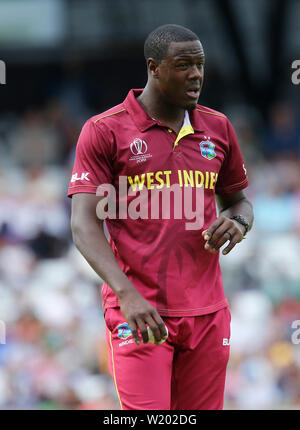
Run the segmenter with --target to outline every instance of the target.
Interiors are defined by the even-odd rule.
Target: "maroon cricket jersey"
[[[183,126],[178,135],[167,126],[150,117],[142,108],[136,99],[141,90],[130,90],[124,102],[99,115],[91,117],[83,127],[77,143],[75,161],[68,193],[69,198],[76,193],[97,193],[99,185],[108,184],[116,191],[116,216],[109,216],[106,220],[112,249],[119,266],[135,287],[158,311],[163,316],[191,316],[208,314],[228,306],[223,287],[218,253],[212,254],[204,249],[205,242],[201,233],[217,218],[215,194],[231,193],[247,188],[248,181],[244,163],[234,130],[226,116],[212,109],[198,105],[194,110],[186,112]],[[177,208],[172,192],[170,199],[170,216],[165,216],[161,206],[155,216],[151,217],[151,196],[154,192],[171,190],[175,184],[177,191],[183,190],[182,199],[184,207],[184,192],[191,191],[190,197],[196,209],[196,192],[202,192],[202,218],[201,229],[186,229],[187,218],[182,208],[182,218],[175,214]],[[145,203],[145,195],[149,196],[148,216],[142,215],[138,217],[120,215],[118,210],[121,178],[125,179],[125,188],[132,191],[126,196],[128,213],[134,209],[138,212],[138,196],[142,191],[144,197],[140,207]],[[119,306],[118,298],[105,282],[102,289],[104,309]]]

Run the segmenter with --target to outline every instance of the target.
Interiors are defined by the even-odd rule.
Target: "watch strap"
[[[249,229],[249,224],[246,220],[245,218],[244,218],[240,215],[236,215],[234,216],[233,216],[229,219],[232,219],[236,221],[245,227],[245,231],[244,236],[244,238],[247,233]]]

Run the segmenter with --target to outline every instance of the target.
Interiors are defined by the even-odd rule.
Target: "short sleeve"
[[[242,190],[248,186],[248,180],[247,173],[242,155],[241,150],[239,146],[236,134],[233,127],[227,119],[228,152],[221,167],[219,174],[215,190],[217,194],[229,194],[238,191]]]
[[[92,120],[88,120],[84,125],[79,136],[75,153],[75,159],[72,174],[69,185],[68,193],[68,197],[72,197],[72,194],[83,192],[92,193],[96,194],[98,186],[105,183],[112,184],[112,145],[109,144],[108,140],[100,129]]]

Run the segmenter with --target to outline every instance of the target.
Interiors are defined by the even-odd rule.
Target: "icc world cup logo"
[[[135,138],[131,144],[130,145],[131,152],[135,155],[142,155],[146,153],[148,148],[147,149],[147,145],[145,141],[138,138]]]

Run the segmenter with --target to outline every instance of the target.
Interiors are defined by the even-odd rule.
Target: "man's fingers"
[[[202,233],[202,235],[204,239],[205,240],[209,240],[209,239],[211,235],[210,233],[207,233],[207,230],[204,230]]]
[[[221,218],[217,218],[209,227],[209,228],[202,233],[204,237],[205,240],[209,240],[212,236],[217,228],[223,223],[223,219]]]
[[[221,225],[215,230],[213,234],[210,238],[207,243],[208,247],[211,246],[215,248],[215,249],[219,249],[228,239],[228,237],[226,234],[224,237],[225,232],[227,231],[227,227],[223,225]]]
[[[159,342],[167,337],[167,332],[166,327],[163,321],[157,324],[151,316],[148,316],[144,318],[136,318],[136,324],[134,323],[129,324],[130,329],[131,327],[132,334],[136,344],[138,345],[141,343],[141,339],[142,338],[143,343],[148,343],[149,339],[147,328],[147,323],[152,331],[154,335],[156,341]],[[141,338],[138,333],[140,332]]]
[[[154,308],[145,312],[130,318],[128,318],[128,323],[132,333],[135,342],[138,346],[141,342],[141,340],[145,343],[149,342],[149,337],[147,328],[147,324],[152,331],[156,342],[160,342],[161,340],[165,340],[168,336],[168,332],[166,327],[162,319],[156,310]]]
[[[223,255],[225,255],[229,253],[235,246],[239,241],[238,235],[234,235],[232,239],[228,245],[222,252]]]
[[[168,336],[168,332],[165,324],[163,322],[157,326],[156,327],[155,331],[150,327],[154,334],[156,341],[158,341],[158,342],[163,339],[164,341]]]
[[[163,336],[159,326],[151,316],[149,316],[146,321],[147,323],[151,329],[153,333],[154,337],[157,342],[160,342]]]
[[[161,338],[166,339],[168,335],[168,332],[166,326],[164,322],[158,313],[159,312],[155,312],[153,315],[153,318],[156,323],[157,324],[160,331]]]
[[[140,318],[137,320],[138,327],[140,331],[142,337],[143,343],[147,343],[149,339],[148,334],[147,328],[144,320]]]
[[[218,250],[227,240],[231,240],[232,234],[228,233],[228,227],[225,226],[227,225],[222,224],[216,229],[211,237],[207,242],[205,246],[205,249],[209,249],[210,246],[216,250]]]
[[[233,247],[243,239],[241,229],[237,226],[236,222],[222,216],[215,220],[208,229],[203,231],[202,234],[203,237],[206,242],[204,248],[213,254],[218,252],[221,247],[228,241],[231,243],[224,249],[223,254],[228,254],[233,248]]]
[[[233,237],[234,237],[234,233],[232,233],[228,230],[224,232],[223,232],[221,237],[213,246],[216,251],[218,251],[228,240],[231,241],[232,241]]]
[[[149,327],[150,327],[154,335],[156,341],[159,342],[163,339],[164,341],[168,336],[168,332],[164,322],[158,313],[158,312],[155,311],[152,315],[152,322],[150,318],[148,321]]]
[[[131,330],[133,338],[134,338],[136,344],[139,345],[141,342],[138,332],[136,323],[133,321],[128,321],[128,324]]]

